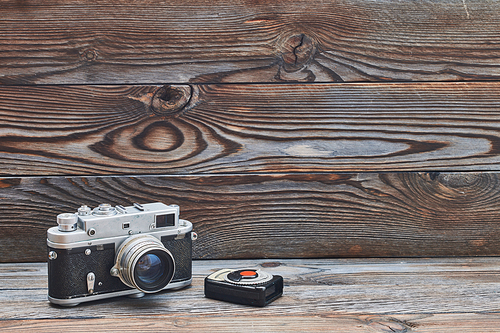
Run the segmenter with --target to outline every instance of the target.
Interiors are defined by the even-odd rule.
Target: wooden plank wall
[[[45,233],[60,212],[71,212],[84,203],[94,206],[102,202],[129,205],[133,202],[161,201],[180,204],[182,217],[192,221],[199,236],[194,249],[195,258],[270,258],[500,255],[499,173],[500,151],[500,26],[497,1],[469,0],[405,1],[337,0],[327,1],[204,0],[162,2],[143,0],[60,1],[50,0],[38,3],[0,0],[0,262],[45,261]]]

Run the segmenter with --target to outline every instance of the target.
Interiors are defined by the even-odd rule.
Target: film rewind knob
[[[78,218],[77,218],[76,214],[70,213],[62,213],[64,214],[60,214],[57,216],[58,230],[60,231],[67,232],[76,230],[77,226],[77,222]]]

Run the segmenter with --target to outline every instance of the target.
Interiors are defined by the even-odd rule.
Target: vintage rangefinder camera
[[[58,227],[53,227],[48,230],[48,294],[50,302],[65,306],[72,306],[84,302],[125,295],[133,297],[142,297],[146,293],[153,293],[165,289],[177,289],[190,285],[192,278],[192,242],[197,236],[192,230],[192,224],[188,221],[179,219],[179,207],[175,205],[167,205],[159,203],[137,204],[127,207],[102,204],[93,210],[85,205],[79,208],[77,213],[65,213],[57,216]]]

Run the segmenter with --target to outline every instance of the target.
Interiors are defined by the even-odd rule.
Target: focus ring
[[[164,288],[172,279],[175,271],[175,262],[172,255],[156,237],[149,235],[139,235],[128,238],[120,247],[116,259],[116,266],[118,269],[118,276],[122,282],[128,286],[139,290],[146,293],[156,292]],[[135,274],[134,274],[138,261],[145,255],[153,253],[158,257],[165,266],[166,272],[162,276],[161,283],[158,287],[153,289],[149,288],[141,287],[139,282],[134,278]]]

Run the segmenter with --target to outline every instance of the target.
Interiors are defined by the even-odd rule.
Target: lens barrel
[[[123,242],[118,251],[116,258],[116,267],[118,270],[118,276],[125,285],[139,290],[146,293],[151,293],[159,291],[165,287],[173,278],[175,270],[175,264],[172,254],[164,246],[160,240],[150,235],[136,235],[128,238]]]

